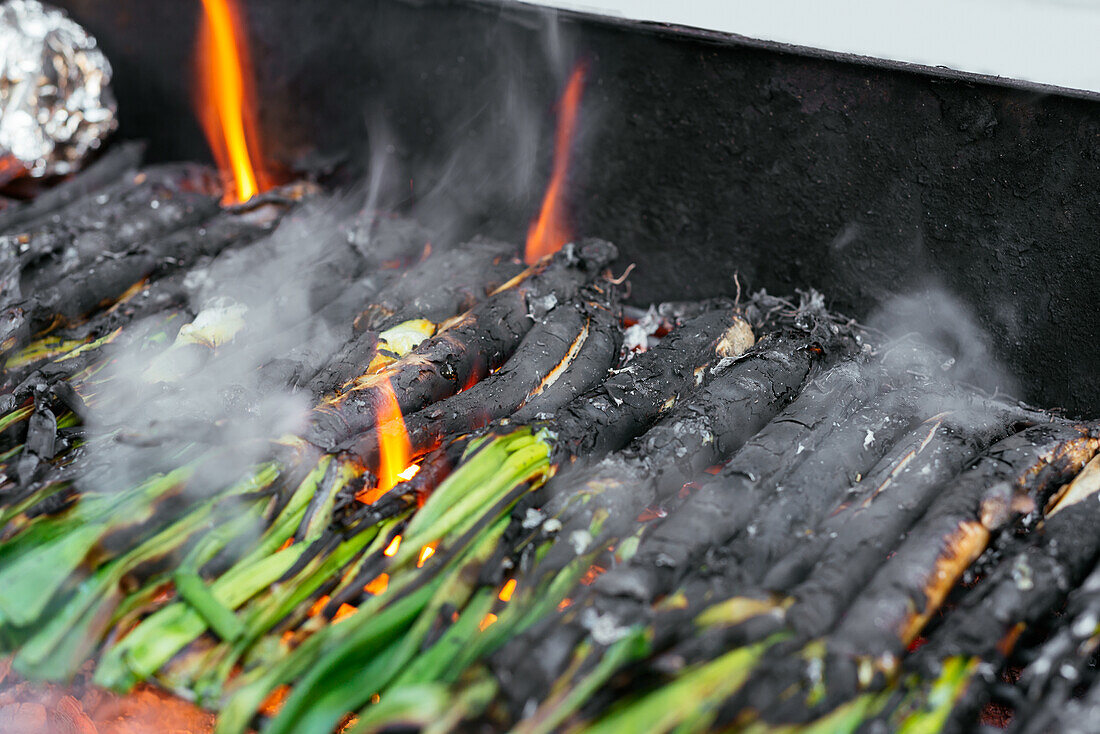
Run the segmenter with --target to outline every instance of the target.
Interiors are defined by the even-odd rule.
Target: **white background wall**
[[[1077,89],[1100,91],[1100,0],[849,0],[526,0],[541,4],[635,19],[657,21],[740,34],[754,38],[1019,79]]]

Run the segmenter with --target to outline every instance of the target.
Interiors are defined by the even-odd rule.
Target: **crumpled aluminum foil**
[[[90,150],[97,148],[105,137],[117,127],[116,102],[109,86],[111,66],[90,35],[62,11],[33,0],[7,0],[0,5],[0,185],[18,176],[29,175],[35,177],[69,173],[78,169]]]

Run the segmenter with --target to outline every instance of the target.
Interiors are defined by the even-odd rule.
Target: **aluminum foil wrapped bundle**
[[[96,148],[117,125],[115,99],[109,87],[111,67],[93,37],[61,11],[33,0],[8,0],[0,4],[0,185],[20,176],[62,175],[77,170],[90,151]]]

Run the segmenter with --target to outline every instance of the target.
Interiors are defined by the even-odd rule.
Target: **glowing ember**
[[[484,617],[479,624],[479,630],[483,631],[489,627],[498,620],[497,614],[489,613]]]
[[[290,691],[289,686],[285,685],[280,685],[272,692],[260,707],[260,713],[266,716],[273,717],[280,711],[286,700]]]
[[[370,594],[377,596],[384,592],[388,587],[389,575],[383,572],[364,587],[364,591]]]
[[[402,539],[402,535],[396,535],[390,542],[383,552],[386,557],[393,557],[398,551]]]
[[[199,72],[199,97],[197,107],[203,128],[220,170],[230,172],[236,187],[234,191],[227,190],[223,202],[228,204],[246,201],[262,191],[265,175],[254,165],[261,160],[258,148],[258,138],[249,113],[255,108],[247,81],[248,58],[240,21],[240,15],[232,0],[202,0],[206,14],[198,36],[197,53]]]
[[[570,598],[564,598],[557,606],[558,611],[562,611],[566,609],[573,604],[573,600]]]
[[[417,562],[417,568],[422,567],[427,560],[433,555],[438,544],[438,542],[424,546],[421,550]]]
[[[528,264],[532,264],[544,256],[556,252],[572,238],[564,210],[564,193],[572,143],[575,136],[577,119],[583,88],[585,70],[583,64],[578,64],[573,71],[560,101],[551,179],[543,200],[540,212],[529,228],[526,244],[525,259]]]
[[[330,599],[329,595],[323,595],[316,600],[311,606],[308,612],[308,617],[315,617],[321,613],[327,605]]]
[[[378,482],[376,486],[357,496],[360,501],[369,504],[376,501],[401,481],[411,478],[420,470],[418,466],[410,465],[412,450],[397,400],[390,380],[386,379],[379,382],[379,403],[377,423],[379,454]]]
[[[601,575],[607,570],[599,565],[592,565],[586,572],[580,581],[581,584],[586,585],[590,585]]]
[[[339,622],[355,613],[357,611],[357,607],[351,605],[343,602],[337,610],[332,619],[333,623]]]
[[[498,597],[501,601],[508,602],[511,598],[517,585],[516,579],[509,579],[504,585],[499,593]]]

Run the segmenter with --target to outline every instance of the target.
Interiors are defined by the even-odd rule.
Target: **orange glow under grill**
[[[572,72],[560,101],[551,179],[544,196],[539,215],[531,224],[526,241],[525,260],[528,264],[533,264],[546,255],[556,252],[572,238],[565,211],[564,193],[569,166],[571,150],[577,127],[577,119],[584,85],[585,67],[579,63]]]
[[[219,168],[230,175],[234,184],[232,192],[227,185],[223,203],[229,204],[246,201],[264,189],[266,176],[260,168],[259,139],[250,114],[255,107],[245,38],[241,31],[240,15],[233,0],[202,0],[205,14],[199,33],[197,50],[199,86],[197,105],[200,120]]]

